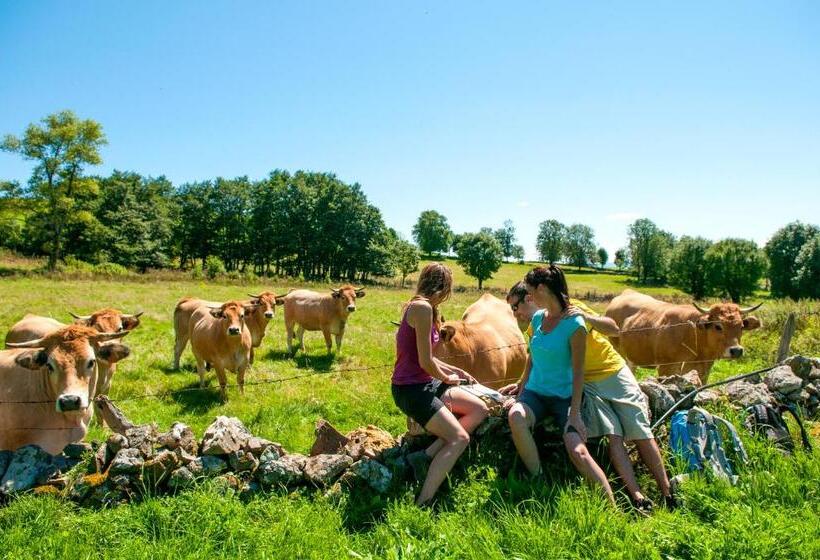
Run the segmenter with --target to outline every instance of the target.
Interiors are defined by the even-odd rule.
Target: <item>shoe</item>
[[[427,473],[432,460],[423,449],[406,455],[405,459],[413,471],[414,477],[417,481],[422,481],[426,479]]]
[[[631,501],[634,509],[636,513],[644,517],[648,517],[652,514],[654,506],[653,502],[647,498],[643,498],[638,500],[632,499]]]

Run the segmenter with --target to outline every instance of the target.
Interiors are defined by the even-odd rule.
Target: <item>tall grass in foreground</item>
[[[482,443],[460,462],[435,511],[421,510],[411,504],[417,484],[398,485],[385,497],[365,492],[328,499],[318,490],[274,490],[246,500],[209,484],[181,494],[98,511],[84,509],[46,497],[25,496],[0,508],[0,550],[6,558],[501,558],[820,558],[820,451],[784,458],[767,446],[743,435],[753,460],[736,487],[694,479],[683,486],[684,507],[673,513],[661,511],[648,520],[629,514],[622,494],[618,512],[611,509],[573,473],[562,453],[547,450],[548,479],[535,484],[523,475],[509,441]],[[288,450],[305,452],[312,442],[314,420],[324,416],[343,431],[373,422],[397,435],[404,430],[404,419],[390,400],[388,385],[394,351],[394,321],[411,290],[370,288],[350,321],[341,354],[326,357],[321,333],[306,333],[307,354],[292,358],[286,355],[282,311],[277,311],[247,382],[271,380],[312,373],[317,375],[296,381],[249,386],[244,397],[232,388],[228,403],[219,402],[212,372],[208,391],[167,392],[197,386],[190,349],[184,354],[182,371],[171,371],[173,332],[171,320],[175,300],[189,294],[222,301],[266,288],[286,291],[288,284],[233,286],[200,281],[140,282],[118,281],[56,281],[39,278],[0,278],[0,333],[29,311],[68,321],[68,311],[83,313],[108,305],[131,311],[144,310],[143,324],[125,339],[134,353],[120,365],[111,393],[134,422],[157,422],[162,430],[178,419],[190,424],[198,434],[219,414],[239,416],[254,433],[283,443]],[[758,313],[765,327],[743,336],[747,354],[741,361],[719,361],[713,373],[714,380],[769,364],[776,349],[780,326],[789,310],[817,311],[818,304],[769,302]],[[797,352],[820,355],[820,316],[803,317],[793,346]],[[461,291],[443,308],[446,317],[458,317],[478,294]],[[642,486],[657,499],[656,487],[643,469],[637,470]],[[103,440],[107,431],[95,427],[89,437]],[[344,371],[373,365],[382,367],[365,371]],[[724,408],[723,412],[739,424],[739,417]],[[135,398],[160,393],[162,398]]]

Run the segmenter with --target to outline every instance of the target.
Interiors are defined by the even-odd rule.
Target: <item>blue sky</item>
[[[447,216],[455,232],[474,231],[512,219],[529,256],[533,256],[538,223],[549,218],[589,224],[610,254],[625,243],[627,225],[637,217],[648,217],[675,234],[750,238],[762,243],[781,225],[797,219],[817,223],[820,195],[820,2],[653,3],[375,2],[23,2],[0,0],[0,133],[20,134],[27,124],[66,107],[101,122],[109,139],[98,174],[118,169],[168,177],[176,184],[220,176],[261,178],[274,169],[331,171],[347,182],[359,182],[391,226],[408,235],[420,211],[433,208]],[[0,152],[0,178],[27,180],[31,164]]]

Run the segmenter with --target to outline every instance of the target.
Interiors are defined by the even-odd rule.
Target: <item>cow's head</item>
[[[227,336],[240,336],[245,325],[245,314],[254,312],[258,306],[253,304],[248,304],[238,301],[229,301],[218,307],[209,307],[210,313],[214,318],[219,319],[226,330]]]
[[[263,317],[268,320],[273,319],[275,312],[275,308],[282,296],[277,296],[272,292],[266,291],[256,295],[248,294],[251,298],[250,304],[258,306],[254,313]]]
[[[25,349],[14,358],[19,366],[36,371],[42,371],[45,376],[49,397],[54,400],[57,412],[72,415],[84,413],[93,399],[97,380],[97,358],[105,355],[112,359],[111,353],[124,350],[127,356],[127,347],[109,342],[126,335],[127,331],[103,333],[81,325],[70,325],[52,332],[42,338],[22,343],[8,343],[7,347]]]
[[[332,296],[341,310],[349,313],[356,311],[356,299],[361,298],[365,296],[365,290],[362,288],[356,288],[351,285],[345,285],[337,289],[331,289]]]
[[[80,316],[70,312],[75,324],[86,326],[95,329],[100,332],[110,332],[129,331],[135,329],[140,323],[140,317],[144,312],[140,312],[132,315],[125,314],[115,309],[106,308],[99,310],[88,316]]]
[[[743,355],[744,349],[740,342],[743,332],[761,327],[761,320],[748,314],[760,307],[762,303],[752,307],[742,308],[732,303],[726,303],[716,304],[707,309],[693,303],[696,308],[702,315],[696,323],[700,334],[699,341],[703,354],[709,358],[738,358]]]
[[[458,332],[456,326],[450,324],[446,324],[441,326],[440,331],[439,329],[440,342],[444,344],[449,343],[455,338]]]

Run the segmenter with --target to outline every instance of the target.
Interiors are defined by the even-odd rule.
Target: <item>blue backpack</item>
[[[676,412],[671,418],[670,443],[672,451],[690,472],[702,472],[710,474],[734,484],[737,480],[737,463],[746,464],[748,459],[745,449],[733,425],[721,417],[713,415],[699,407],[694,407],[689,410]],[[723,427],[731,443],[735,461],[731,461],[724,448],[724,440],[718,426]]]

